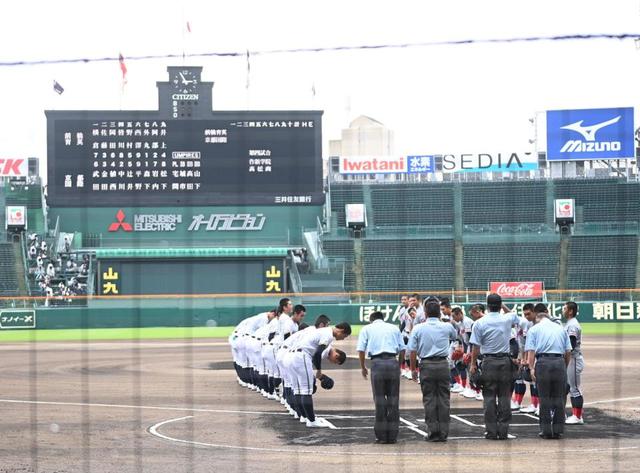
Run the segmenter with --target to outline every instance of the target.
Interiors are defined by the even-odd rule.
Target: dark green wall
[[[239,207],[185,207],[181,208],[165,207],[141,208],[132,207],[114,208],[50,208],[49,213],[51,223],[59,216],[61,231],[83,233],[86,237],[90,234],[102,234],[102,246],[133,247],[143,247],[147,245],[171,247],[176,242],[193,246],[213,246],[217,245],[232,246],[241,246],[264,243],[297,244],[301,242],[301,228],[316,228],[318,217],[322,215],[322,206],[290,206],[284,207],[266,206]],[[109,232],[108,228],[111,223],[116,222],[116,213],[122,209],[126,216],[124,221],[133,225],[133,214],[182,214],[182,221],[174,231],[150,232]],[[207,218],[212,214],[250,214],[254,217],[261,213],[266,219],[260,231],[206,231],[206,224],[201,225],[198,231],[187,231],[195,216],[202,215]]]
[[[273,307],[270,301],[261,306],[225,307],[216,307],[215,303],[207,304],[198,304],[192,300],[168,300],[160,307],[150,307],[139,301],[133,301],[123,307],[121,303],[110,306],[109,301],[98,301],[102,307],[91,308],[42,308],[37,310],[36,328],[45,329],[68,328],[104,328],[182,326],[203,326],[207,325],[234,326],[242,319]],[[328,314],[334,324],[345,320],[352,324],[366,323],[369,313],[374,310],[382,310],[388,321],[397,320],[397,305],[347,304],[307,305],[307,323],[311,324],[320,313]],[[579,303],[579,321],[584,322],[632,322],[640,320],[640,311],[635,304],[622,302],[596,303]],[[560,315],[563,303],[550,304],[551,313]],[[470,304],[463,304],[467,309]]]

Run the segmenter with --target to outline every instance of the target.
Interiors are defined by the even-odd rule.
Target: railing
[[[555,233],[555,229],[549,225],[541,223],[539,224],[532,224],[469,224],[463,225],[463,231],[469,233],[510,233],[508,234],[517,233],[544,233],[546,234]]]
[[[639,176],[631,173],[616,177],[605,174],[598,174],[578,176],[565,176],[553,177],[547,168],[542,168],[535,171],[513,172],[508,173],[496,172],[470,173],[451,173],[444,174],[440,172],[428,174],[406,173],[384,174],[382,178],[371,179],[368,175],[346,175],[330,171],[328,177],[328,183],[354,185],[379,184],[383,185],[387,184],[392,185],[402,184],[419,185],[427,183],[434,184],[450,184],[454,182],[500,182],[564,180],[581,181],[590,180],[613,180],[621,182],[637,181]]]
[[[137,239],[128,240],[120,238],[106,236],[101,233],[94,233],[83,235],[83,248],[134,248],[138,247],[143,248],[200,248],[223,247],[253,246],[257,247],[278,246],[292,246],[290,230],[288,230],[287,235],[282,238],[250,236],[245,239],[220,240],[203,237],[196,238],[191,236],[179,238],[168,238],[164,236],[155,239],[153,238]],[[295,246],[299,248],[300,244]]]
[[[627,234],[638,234],[640,230],[640,226],[638,222],[630,222],[600,222],[582,223],[574,225],[574,234],[586,235],[611,234],[618,234],[622,233]]]
[[[43,211],[44,227],[44,231],[45,235],[47,235],[49,230],[48,213],[48,208],[46,203],[46,199],[44,193],[44,188],[42,185],[40,189],[41,205]]]
[[[93,264],[94,260],[93,253],[88,253],[90,254],[88,271],[87,274],[87,289],[86,287],[87,294],[90,298],[94,294],[96,274],[94,274],[94,266]]]
[[[378,226],[368,227],[364,229],[367,239],[384,239],[390,237],[396,237],[401,236],[405,237],[422,238],[426,236],[441,236],[447,238],[452,238],[453,232],[453,225],[433,225],[431,226]],[[330,239],[338,238],[341,239],[353,238],[348,228],[337,228],[334,235],[330,235]]]
[[[24,237],[24,232],[20,232],[20,243],[19,241],[20,248],[20,252],[22,259],[22,265],[24,269],[23,276],[28,295],[31,296],[32,294],[30,282],[28,276],[29,267],[28,266],[26,252],[26,243]]]
[[[292,287],[292,292],[297,293],[302,292],[303,287],[299,271],[294,259],[293,253],[289,251],[288,258],[290,260],[289,271]]]

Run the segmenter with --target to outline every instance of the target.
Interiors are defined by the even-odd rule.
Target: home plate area
[[[343,412],[320,412],[316,414],[329,422],[331,428],[309,428],[292,417],[264,415],[261,420],[264,427],[273,429],[283,443],[291,445],[337,445],[371,443],[374,439],[374,418],[372,410],[354,410]],[[565,425],[565,439],[593,439],[640,438],[640,423],[621,420],[592,407],[585,416],[585,425]],[[485,432],[482,409],[452,409],[449,441],[460,441],[482,439]],[[398,442],[409,442],[425,439],[427,432],[423,410],[401,410]],[[513,412],[511,422],[510,432],[517,439],[538,439],[538,419],[535,415]]]

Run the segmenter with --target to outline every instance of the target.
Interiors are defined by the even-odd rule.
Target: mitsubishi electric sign
[[[620,108],[547,111],[547,161],[608,159],[634,158],[635,154],[634,137],[634,111],[632,107]]]
[[[108,225],[108,232],[174,232],[183,224],[188,225],[187,232],[207,231],[261,231],[267,218],[261,213],[255,215],[249,214],[225,214],[193,215],[190,222],[183,222],[183,214],[159,214],[155,213],[145,214],[134,214],[131,223],[129,216],[121,209],[115,214],[115,220]]]

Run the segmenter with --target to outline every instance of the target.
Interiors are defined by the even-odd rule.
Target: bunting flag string
[[[574,34],[550,36],[539,36],[504,38],[451,40],[414,43],[365,45],[307,48],[277,49],[257,51],[252,51],[250,55],[292,54],[303,53],[338,52],[365,50],[375,50],[447,46],[460,46],[472,44],[497,44],[531,42],[610,40],[640,40],[640,33],[622,33],[618,34]],[[30,60],[0,61],[0,67],[28,66],[54,64],[105,62],[120,60],[122,57],[96,57],[92,58],[69,58]],[[211,52],[193,53],[185,55],[190,58],[207,57],[235,57],[248,56],[248,52],[239,52],[235,51],[219,52],[213,51]],[[151,55],[129,56],[127,60],[136,60],[172,59],[181,58],[182,54],[162,54],[158,55]]]

